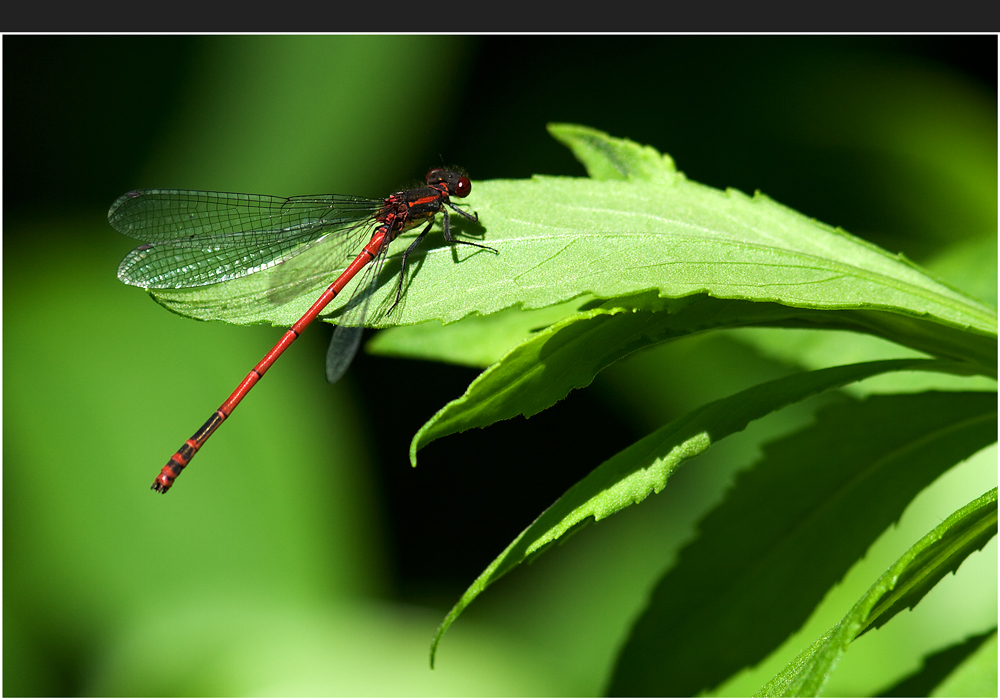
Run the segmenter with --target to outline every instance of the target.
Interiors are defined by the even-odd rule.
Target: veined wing
[[[345,246],[352,246],[376,223],[372,217],[382,205],[382,201],[341,195],[309,195],[286,198],[248,194],[178,190],[140,190],[126,193],[113,204],[108,214],[109,222],[119,232],[145,242],[126,256],[118,268],[119,280],[142,288],[184,288],[212,284],[248,275],[285,261],[330,234],[338,233]]]

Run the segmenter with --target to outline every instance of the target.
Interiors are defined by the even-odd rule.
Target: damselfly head
[[[449,195],[459,197],[466,197],[471,191],[471,182],[467,176],[459,172],[445,168],[436,168],[427,173],[426,179],[428,186],[440,188],[443,184]]]

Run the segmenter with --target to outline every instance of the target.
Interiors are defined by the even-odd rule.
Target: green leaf
[[[654,147],[637,144],[627,139],[610,138],[606,133],[585,126],[553,123],[547,127],[550,134],[573,152],[574,156],[585,166],[591,179],[603,181],[610,180],[641,180],[670,182],[683,175],[678,173],[670,155],[660,154]]]
[[[598,308],[572,315],[532,335],[473,381],[461,397],[450,402],[435,414],[413,437],[410,450],[411,464],[416,465],[418,451],[434,440],[455,433],[521,415],[529,417],[553,405],[574,389],[587,386],[599,372],[614,362],[640,349],[663,341],[706,330],[755,325],[794,327],[823,327],[829,329],[860,328],[863,323],[874,329],[880,324],[884,334],[889,334],[892,320],[886,315],[876,319],[877,312],[850,313],[837,311],[820,312],[767,303],[714,299],[701,295],[674,301],[658,299],[649,294],[639,297],[609,301]],[[948,354],[947,348],[938,343],[935,348],[926,348],[933,354]],[[986,341],[983,348],[995,350],[995,341]],[[906,332],[905,324],[896,330],[903,336]],[[942,341],[947,334],[945,330],[936,337]],[[974,372],[971,365],[962,374]]]
[[[446,326],[435,322],[386,329],[366,344],[366,351],[375,354],[433,360],[477,367],[485,367],[498,361],[511,348],[527,339],[532,331],[543,328],[569,315],[585,303],[587,299],[576,299],[568,303],[531,311],[509,309],[487,317],[471,316]],[[570,124],[549,124],[547,128],[551,135],[572,150],[577,159],[587,167],[589,176],[595,180],[624,179],[671,180],[679,175],[669,155],[661,154],[652,147],[639,145],[626,139],[611,139],[604,133],[587,127]]]
[[[435,636],[431,651],[432,666],[436,648],[442,635],[468,605],[491,584],[524,561],[580,527],[587,521],[603,519],[662,490],[671,474],[682,462],[703,452],[715,442],[744,428],[749,422],[811,395],[885,372],[900,371],[947,371],[948,362],[910,359],[884,361],[830,368],[786,377],[759,385],[707,405],[653,432],[603,463],[571,488],[508,546],[473,583],[443,621]]]
[[[927,657],[920,670],[876,695],[876,697],[927,697],[953,675],[960,666],[984,647],[988,656],[992,658],[992,670],[991,687],[981,688],[983,692],[973,693],[960,693],[956,696],[977,697],[997,697],[997,667],[996,660],[997,638],[997,629],[995,625],[991,630],[975,635],[960,643],[952,645]]]
[[[589,294],[607,300],[654,290],[659,297],[674,298],[703,294],[713,298],[776,303],[801,309],[840,310],[859,327],[918,348],[937,347],[939,355],[973,360],[995,369],[996,310],[930,277],[907,260],[788,209],[759,194],[751,197],[734,190],[721,191],[675,177],[652,177],[649,171],[666,172],[645,148],[583,129],[574,140],[576,151],[587,150],[588,168],[600,172],[598,143],[607,147],[605,171],[626,169],[629,180],[536,177],[529,180],[476,182],[467,203],[480,214],[480,229],[453,216],[458,232],[481,233],[500,255],[460,246],[453,249],[437,238],[413,257],[404,301],[389,318],[370,318],[373,325],[412,324],[433,320],[450,323],[473,313],[488,315],[510,308],[539,309]],[[288,325],[301,316],[347,261],[332,259],[331,245],[320,242],[282,265],[230,282],[197,289],[155,291],[156,300],[177,313],[206,320]],[[398,238],[382,276],[375,308],[386,308],[401,257],[413,234]],[[349,292],[331,306],[327,318],[334,321]],[[569,141],[569,131],[563,126],[559,137]]]
[[[891,357],[901,357],[900,349],[890,346],[874,336],[855,334],[852,338],[840,333],[815,332],[811,333],[796,333],[791,339],[787,333],[766,328],[740,329],[738,337],[741,341],[748,342],[764,354],[803,368],[816,368],[855,361],[866,361]],[[995,235],[991,239],[979,238],[955,241],[941,249],[937,255],[925,264],[931,273],[945,280],[960,280],[962,290],[996,307],[997,279],[997,239]]]
[[[470,317],[452,325],[429,324],[412,328],[399,327],[379,335],[367,348],[371,352],[431,359],[483,367],[499,359],[508,348],[525,338],[518,333],[512,333],[506,346],[501,345],[501,335],[517,323],[511,319],[517,313],[513,310],[486,318]],[[593,180],[624,179],[669,180],[680,177],[669,156],[661,155],[653,149],[624,139],[615,139],[588,127],[564,124],[549,124],[549,131],[558,140],[568,146],[586,167]],[[995,238],[960,242],[931,264],[932,271],[940,271],[945,279],[961,280],[965,289],[971,284],[977,296],[995,306],[996,290],[996,242]],[[788,351],[787,334],[760,337],[760,343],[765,351],[787,356],[798,350]],[[830,352],[836,354],[843,346],[843,336],[829,337]],[[861,337],[854,343],[866,349],[879,341]],[[493,341],[488,351],[480,351],[483,336]],[[526,319],[521,325],[525,328],[547,325]],[[812,368],[831,365],[827,362],[803,365]],[[814,351],[822,338],[810,341]],[[857,361],[879,359],[868,355]],[[494,318],[499,329],[490,328]],[[764,339],[774,337],[773,343]]]
[[[817,696],[851,642],[880,617],[890,612],[895,601],[906,600],[911,608],[927,590],[926,582],[939,580],[946,573],[955,571],[966,558],[983,547],[997,532],[997,489],[995,488],[957,511],[917,543],[887,570],[841,621],[818,639],[757,693],[758,697]]]
[[[862,402],[848,399],[820,410],[812,426],[765,446],[763,460],[741,475],[722,503],[699,524],[700,536],[681,551],[677,565],[658,583],[621,652],[608,693],[617,696],[692,696],[715,687],[737,672],[764,659],[802,625],[826,594],[890,524],[898,520],[912,499],[946,470],[996,441],[996,396],[994,392],[932,393],[874,396]],[[920,586],[904,586],[908,596],[894,602],[878,625],[902,607],[912,606],[938,579],[926,578]]]
[[[499,361],[511,348],[528,339],[531,335],[576,312],[590,300],[579,298],[569,302],[535,310],[508,309],[488,317],[472,316],[447,325],[432,321],[412,326],[389,328],[375,335],[364,347],[367,352],[378,355],[437,361],[482,368]]]
[[[605,210],[637,232],[601,253],[599,237],[610,243],[615,236],[580,237],[570,233],[568,248],[556,251],[558,258],[574,255],[585,246],[592,251],[545,287],[535,274],[543,263],[526,261],[531,277],[510,273],[525,309],[555,303],[530,296],[535,290],[544,294],[575,277],[588,279],[576,291],[610,299],[601,309],[571,316],[523,341],[425,424],[411,442],[411,463],[415,465],[417,451],[439,437],[520,415],[528,417],[558,402],[572,390],[588,385],[596,374],[615,361],[643,347],[704,329],[761,326],[854,330],[878,336],[929,354],[974,362],[985,375],[996,376],[996,310],[965,296],[930,278],[902,258],[806,219],[759,196],[752,200],[732,191],[725,195],[687,182],[650,149],[582,127],[559,125],[551,128],[583,160],[592,174],[605,180],[588,182],[587,206],[573,206],[568,200],[551,204],[561,213],[555,220],[570,223],[578,214],[580,231],[598,226]],[[425,327],[417,340],[427,357],[436,333],[442,345],[459,348],[453,337],[487,337],[474,327],[451,332]],[[477,365],[497,353],[495,344],[489,352],[454,350],[451,359]],[[658,298],[686,298],[686,302],[664,303],[649,295],[627,294],[653,288]],[[939,326],[927,321],[936,314],[946,314],[945,306],[958,313]],[[560,236],[550,227],[537,229],[536,239],[548,241]],[[552,183],[552,193],[569,191],[577,185],[564,180]],[[531,221],[531,211],[519,207],[513,217],[520,223]],[[625,186],[606,178],[628,178]],[[556,264],[547,251],[542,261]],[[663,239],[658,254],[653,239]]]

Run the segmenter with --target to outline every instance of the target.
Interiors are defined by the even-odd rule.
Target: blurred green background
[[[331,388],[322,375],[329,326],[311,328],[202,452],[175,490],[161,498],[147,489],[164,460],[204,421],[280,334],[280,329],[199,323],[175,317],[114,277],[118,261],[135,244],[107,227],[106,209],[121,192],[146,186],[288,194],[335,192],[378,197],[412,183],[441,161],[463,165],[475,180],[584,172],[544,131],[547,121],[582,123],[668,151],[689,177],[712,186],[757,190],[810,216],[904,253],[966,290],[996,304],[997,166],[996,37],[738,37],[4,36],[4,298],[3,695],[593,695],[601,692],[618,647],[647,592],[736,471],[753,463],[760,441],[809,420],[806,405],[761,422],[680,471],[662,495],[592,528],[494,587],[464,614],[442,642],[435,672],[426,665],[430,637],[449,606],[503,547],[577,478],[655,426],[714,398],[794,370],[722,334],[687,340],[632,357],[548,412],[442,440],[421,453],[419,470],[408,467],[407,443],[418,427],[476,375],[468,369],[360,355],[345,380]],[[829,690],[833,695],[871,692],[917,668],[921,654],[996,624],[996,540],[912,611],[858,642],[867,651],[847,656]],[[995,450],[949,473],[843,582],[783,654],[722,690],[749,693],[842,614],[886,566],[952,510],[996,484]]]

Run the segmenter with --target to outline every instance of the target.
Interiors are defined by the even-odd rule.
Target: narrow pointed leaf
[[[679,176],[672,158],[668,155],[659,153],[655,148],[638,144],[624,138],[611,138],[604,132],[581,125],[552,123],[548,125],[548,131],[553,137],[572,151],[574,155],[586,168],[591,180],[637,180],[670,182]]]
[[[468,605],[487,587],[521,563],[590,520],[599,520],[634,504],[663,489],[668,478],[682,462],[705,451],[715,442],[745,427],[747,423],[814,394],[882,373],[897,371],[945,371],[948,364],[940,361],[910,359],[883,361],[830,368],[786,377],[759,385],[707,405],[653,432],[600,465],[570,489],[512,542],[473,583],[443,621],[435,636],[431,651],[432,666],[436,647],[442,635]]]
[[[746,326],[815,327],[856,330],[881,325],[883,333],[888,334],[893,325],[884,322],[889,315],[876,312],[849,313],[837,311],[822,312],[767,303],[715,299],[702,295],[667,301],[647,294],[637,297],[607,302],[597,308],[572,315],[532,335],[473,381],[462,396],[443,407],[414,435],[410,450],[411,464],[416,465],[418,451],[434,440],[448,435],[521,415],[529,418],[561,400],[572,390],[587,386],[599,372],[614,362],[638,350],[670,339],[708,330]],[[960,371],[964,373],[986,370],[978,363]],[[924,349],[934,355],[934,350],[948,351],[940,346]],[[989,342],[985,346],[995,350],[995,343]]]
[[[897,521],[913,498],[945,471],[996,441],[996,394],[991,392],[931,393],[875,396],[863,401],[848,399],[822,409],[811,426],[765,446],[763,459],[739,477],[721,504],[698,525],[700,536],[681,551],[677,565],[658,583],[621,652],[608,693],[617,696],[692,696],[715,687],[742,669],[762,661],[802,625],[823,598],[889,525]],[[885,605],[887,615],[918,600],[938,579],[924,579],[922,584],[905,585],[906,597]]]
[[[887,600],[906,598],[912,590],[928,579],[938,580],[946,573],[955,571],[966,558],[983,547],[997,532],[997,489],[995,488],[954,513],[917,543],[888,569],[840,622],[823,635],[758,692],[757,697],[815,697],[821,690],[850,644],[862,631],[872,625]]]

